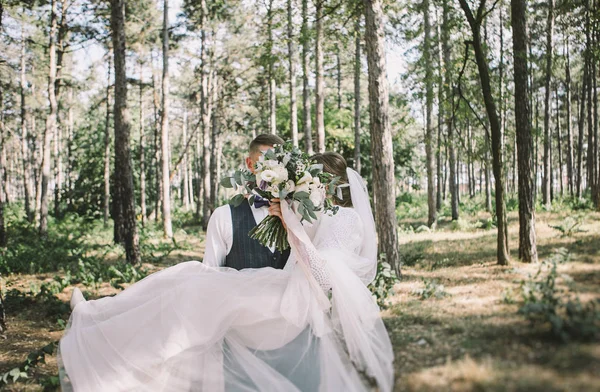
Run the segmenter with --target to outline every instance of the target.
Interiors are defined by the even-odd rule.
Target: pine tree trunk
[[[290,104],[290,128],[293,145],[298,147],[298,130],[296,84],[296,66],[297,62],[296,55],[296,45],[294,33],[292,7],[293,0],[287,0],[288,31],[288,49],[289,71],[289,82]]]
[[[21,48],[20,71],[20,101],[21,107],[21,145],[23,172],[24,205],[27,219],[31,224],[34,220],[34,215],[31,206],[31,197],[32,193],[30,176],[31,170],[31,164],[29,150],[29,139],[27,125],[27,109],[26,96],[27,92],[26,67],[26,41],[24,23],[21,27],[21,37],[22,43]]]
[[[497,111],[490,82],[489,67],[482,46],[480,32],[485,0],[481,1],[476,20],[473,15],[466,0],[460,0],[461,6],[466,15],[473,34],[473,39],[472,43],[479,72],[479,76],[487,114],[491,131],[493,163],[493,167],[495,183],[496,210],[498,234],[497,257],[499,265],[507,265],[509,261],[508,242],[506,214],[504,202],[504,184],[503,167],[501,145],[502,134]]]
[[[189,168],[187,148],[183,156],[182,167],[181,171],[183,172],[183,205],[186,211],[189,211],[191,206],[191,201],[189,197],[189,186],[188,179],[189,173],[188,166]],[[187,130],[188,124],[188,115],[187,108],[184,108],[183,114],[182,127],[183,141],[187,144],[188,136]]]
[[[360,28],[361,16],[360,14],[356,16],[354,33],[355,35],[355,47],[354,70],[354,148],[354,168],[359,174],[361,171],[361,139],[360,135],[361,129],[361,115],[360,111],[361,99],[361,89],[360,85],[361,71],[361,33]]]
[[[587,67],[584,67],[582,86],[578,99],[579,105],[578,131],[577,166],[577,171],[576,194],[577,198],[581,197],[583,189],[582,183],[583,179],[583,153],[585,125],[585,110],[586,104],[587,82]]]
[[[338,110],[341,110],[342,106],[342,77],[341,60],[340,45],[336,45],[336,62],[337,90],[337,106]]]
[[[562,198],[564,196],[563,175],[563,162],[562,139],[562,133],[560,121],[560,105],[558,92],[558,88],[556,85],[555,89],[556,109],[556,118],[557,140],[557,144],[559,176],[558,180],[559,183],[560,194]]]
[[[323,56],[323,2],[326,0],[316,0],[315,4],[316,10],[316,29],[315,52],[316,93],[316,118],[317,152],[321,153],[325,151],[325,137],[324,114],[324,88],[325,90],[324,81]]]
[[[552,62],[553,50],[552,43],[554,19],[554,0],[548,0],[548,12],[546,30],[545,77],[545,90],[544,113],[544,147],[543,170],[544,174],[542,188],[542,197],[543,203],[546,207],[550,207],[551,203],[551,168],[550,155],[551,151],[550,128],[550,95],[551,91],[550,86],[552,75]]]
[[[514,71],[515,81],[515,109],[516,133],[518,148],[518,179],[519,185],[518,189],[519,205],[519,259],[524,262],[537,262],[537,253],[535,223],[535,209],[532,186],[533,182],[531,177],[533,160],[532,155],[532,135],[530,110],[527,87],[528,79],[527,36],[527,0],[511,0],[511,21],[513,33]]]
[[[210,178],[210,164],[211,160],[210,151],[211,124],[210,119],[209,96],[210,90],[207,46],[206,27],[208,20],[208,12],[206,0],[201,0],[202,7],[201,22],[202,33],[201,36],[201,84],[201,122],[203,139],[202,140],[202,184],[203,197],[202,208],[202,226],[205,231],[207,228],[211,212],[210,203],[211,187]],[[274,133],[272,126],[273,126],[271,119],[271,132]],[[269,94],[271,101],[270,89]]]
[[[449,171],[449,176],[448,180],[451,203],[451,212],[452,220],[457,220],[459,216],[458,188],[456,168],[456,158],[454,145],[455,141],[454,132],[453,114],[454,108],[454,98],[452,72],[452,66],[445,66],[444,79],[444,87],[445,91],[446,107],[445,111],[446,115],[445,122],[447,138],[445,143],[447,152]],[[442,7],[442,21],[443,25],[441,29],[442,35],[442,45],[444,64],[451,64],[450,29],[450,11],[449,0],[443,0]]]
[[[115,185],[120,189],[117,193],[121,200],[122,213],[126,256],[129,263],[134,264],[140,262],[139,243],[139,238],[137,230],[136,221],[132,166],[130,150],[130,116],[127,104],[126,48],[125,37],[125,5],[124,0],[111,0],[111,20],[112,40],[114,51],[115,84],[114,113],[115,145]]]
[[[306,151],[309,155],[313,155],[312,127],[311,124],[311,107],[309,82],[310,64],[310,35],[308,23],[308,0],[302,0],[302,25],[301,32],[302,54],[303,91],[303,103],[302,126],[302,130],[304,137]]]
[[[366,28],[365,39],[367,51],[369,83],[369,104],[372,156],[378,158],[373,160],[373,193],[376,197],[375,202],[375,215],[376,219],[380,253],[384,253],[387,260],[399,274],[400,264],[398,249],[397,224],[395,212],[395,185],[393,151],[392,138],[389,117],[389,108],[388,85],[386,71],[386,65],[384,33],[384,20],[381,0],[363,0],[366,10]]]
[[[211,137],[211,161],[210,170],[211,188],[210,201],[211,211],[214,210],[214,206],[216,206],[218,195],[218,188],[219,184],[218,173],[218,167],[220,163],[218,151],[220,135],[219,122],[219,105],[218,103],[219,89],[217,73],[215,71],[213,77],[212,100],[213,112],[212,116]]]
[[[273,0],[269,0],[267,11],[267,20],[268,40],[267,44],[268,54],[268,79],[269,87],[268,85],[269,105],[269,126],[271,134],[277,134],[276,121],[276,84],[274,72],[274,57],[273,48],[274,44],[273,37]]]
[[[140,109],[139,115],[140,137],[140,189],[141,219],[142,227],[145,227],[147,219],[146,214],[147,207],[146,202],[146,167],[145,150],[146,146],[145,137],[145,129],[144,125],[145,117],[145,107],[143,99],[143,88],[144,84],[143,77],[143,63],[140,57],[139,64],[139,79],[140,84],[139,93],[139,105]]]
[[[171,218],[170,174],[170,153],[169,130],[169,112],[170,108],[169,89],[169,72],[168,68],[169,60],[169,34],[168,30],[169,26],[168,15],[168,0],[164,0],[162,43],[163,43],[163,63],[162,86],[161,138],[161,157],[163,202],[162,205],[163,231],[164,238],[172,238],[173,234]]]
[[[565,100],[565,104],[567,112],[566,114],[567,136],[567,172],[568,190],[571,197],[574,197],[574,189],[573,178],[574,174],[573,165],[573,144],[572,125],[571,102],[571,79],[570,66],[569,43],[569,39],[568,34],[565,34],[565,44],[566,48],[565,50],[566,64],[565,73],[566,77],[565,84],[566,93]]]
[[[58,105],[55,91],[56,71],[56,55],[57,9],[56,0],[51,0],[51,10],[48,53],[49,53],[48,93],[49,109],[49,113],[46,118],[46,125],[43,140],[42,176],[41,195],[40,222],[39,230],[42,236],[46,236],[48,229],[48,208],[49,198],[48,191],[50,178],[51,164],[51,140],[57,129],[57,117]]]
[[[441,162],[442,158],[441,153],[442,131],[445,113],[444,112],[444,97],[443,74],[444,65],[443,56],[443,49],[441,39],[438,39],[438,73],[437,77],[438,106],[437,137],[436,148],[436,212],[439,213],[442,206],[442,181]],[[436,6],[436,15],[437,33],[438,37],[441,37],[441,29],[442,23],[440,23],[438,9]]]
[[[159,117],[159,96],[157,88],[158,82],[157,83],[158,76],[157,76],[152,61],[152,78],[153,98],[154,120],[154,138],[153,142],[154,148],[154,166],[156,175],[155,176],[155,185],[156,189],[155,193],[156,197],[154,211],[154,219],[157,223],[159,219],[163,195],[162,186],[161,168],[160,164],[161,160],[161,150],[159,147],[159,136],[161,123]]]
[[[111,155],[110,150],[111,143],[110,138],[110,89],[111,81],[112,59],[112,54],[110,50],[107,55],[108,59],[107,76],[106,99],[105,133],[104,138],[104,183],[103,206],[103,210],[104,226],[107,227],[110,211],[110,159]],[[121,212],[116,210],[120,202],[114,198],[113,203],[114,235],[114,240],[116,244],[122,242],[121,235],[119,234],[119,229],[121,225]]]
[[[7,230],[4,216],[5,204],[6,202],[4,192],[0,191],[0,248],[6,248],[7,244]],[[5,144],[5,140],[4,107],[4,92],[2,89],[2,84],[0,84],[0,150],[4,151]],[[0,289],[0,333],[5,330],[6,324],[5,326],[4,308],[2,300],[2,292]],[[4,163],[0,159],[0,190],[4,189],[4,185],[5,178],[4,174],[5,170]]]
[[[431,60],[431,28],[429,12],[429,0],[423,0],[424,32],[424,44],[423,53],[425,72],[426,98],[425,148],[426,152],[427,185],[428,203],[428,220],[427,225],[431,228],[436,222],[437,217],[436,202],[435,176],[434,151],[434,140],[432,125],[433,87],[433,72]]]

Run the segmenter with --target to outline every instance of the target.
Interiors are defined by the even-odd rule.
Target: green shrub
[[[549,325],[552,336],[563,341],[577,340],[591,340],[600,337],[600,300],[594,300],[584,304],[573,290],[571,283],[572,279],[565,275],[560,275],[557,271],[557,265],[568,261],[568,252],[561,249],[552,257],[542,262],[536,274],[521,282],[521,294],[524,302],[517,312],[525,317],[534,325]],[[559,278],[567,281],[567,289],[560,288],[556,283]]]
[[[417,289],[413,290],[412,294],[419,297],[419,299],[424,300],[435,297],[436,298],[442,298],[449,295],[445,290],[444,286],[440,284],[435,280],[423,279],[424,287]]]

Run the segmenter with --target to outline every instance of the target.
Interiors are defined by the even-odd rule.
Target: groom
[[[218,208],[214,211],[209,221],[206,236],[206,245],[203,263],[213,267],[228,267],[236,269],[271,267],[277,269],[283,269],[288,259],[290,253],[289,249],[282,253],[272,248],[270,249],[262,245],[256,240],[249,237],[249,231],[269,215],[267,200],[255,201],[253,206],[246,200],[238,206],[225,205]],[[264,361],[271,367],[286,377],[302,391],[316,391],[320,382],[319,367],[319,355],[318,344],[310,344],[311,349],[302,350],[298,347],[305,347],[313,338],[309,327],[295,339],[287,345],[277,350],[263,351],[255,351],[254,355]],[[255,164],[259,159],[263,152],[268,150],[276,144],[283,144],[284,140],[278,136],[270,134],[260,134],[250,144],[246,165],[253,173]],[[224,361],[227,368],[235,373],[244,371],[237,364],[232,362],[230,355],[225,355]],[[289,352],[302,353],[298,358],[289,358]],[[226,391],[232,391],[236,388],[226,383]],[[224,348],[227,354],[228,347],[225,343]]]
[[[228,267],[240,270],[246,268],[256,268],[271,267],[277,269],[283,269],[289,256],[289,249],[282,253],[272,248],[270,249],[262,245],[256,240],[249,237],[248,233],[259,223],[269,215],[268,209],[269,205],[267,201],[260,200],[251,205],[246,200],[236,207],[225,205],[216,209],[211,216],[206,233],[206,247],[204,257],[204,264],[215,267]],[[276,144],[284,144],[283,140],[278,136],[270,134],[260,134],[250,144],[248,157],[246,157],[246,165],[250,171],[254,172],[254,167],[263,152],[271,148]]]

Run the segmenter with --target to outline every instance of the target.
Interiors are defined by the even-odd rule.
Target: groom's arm
[[[216,267],[221,267],[225,265],[225,259],[230,250],[232,245],[233,232],[230,205],[224,205],[216,209],[211,216],[207,229],[205,245],[205,250],[203,263],[209,266]]]

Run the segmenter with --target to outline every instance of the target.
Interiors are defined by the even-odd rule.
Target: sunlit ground
[[[402,255],[412,266],[403,268],[403,280],[397,285],[392,307],[383,313],[395,349],[396,391],[587,391],[600,390],[600,343],[561,343],[550,337],[547,326],[532,327],[517,311],[520,300],[519,282],[537,271],[539,265],[528,265],[517,262],[518,230],[517,216],[514,212],[509,215],[512,262],[507,268],[495,265],[495,229],[475,228],[472,223],[486,220],[489,215],[480,212],[477,216],[465,217],[461,227],[454,226],[444,217],[435,232],[401,233]],[[559,248],[569,249],[569,261],[559,266],[559,272],[571,276],[582,300],[600,297],[600,214],[585,212],[583,222],[578,231],[566,236],[550,226],[559,226],[570,213],[538,213],[537,228],[540,259],[548,258]],[[9,329],[5,340],[0,340],[0,373],[21,363],[28,353],[60,338],[61,328],[54,319],[48,317],[42,304],[25,304],[19,309],[11,308],[8,317]],[[176,238],[186,249],[173,252],[157,266],[146,264],[148,268],[157,269],[183,261],[202,259],[204,235],[195,227],[176,232]],[[6,391],[42,391],[39,380],[56,372],[56,357],[50,356],[46,363],[37,367],[29,380],[9,385]],[[53,278],[53,274],[7,276],[5,283],[8,287],[24,290]],[[423,300],[413,292],[424,287],[424,281],[435,283],[443,294]],[[113,294],[118,291],[105,283],[92,287],[82,287],[88,296],[95,297]],[[417,227],[423,222],[404,220],[401,225]],[[69,288],[57,296],[66,303],[69,297]],[[110,241],[110,233],[101,238],[89,239],[100,243]],[[119,254],[109,254],[109,259],[116,259]],[[153,239],[159,245],[163,240]]]

